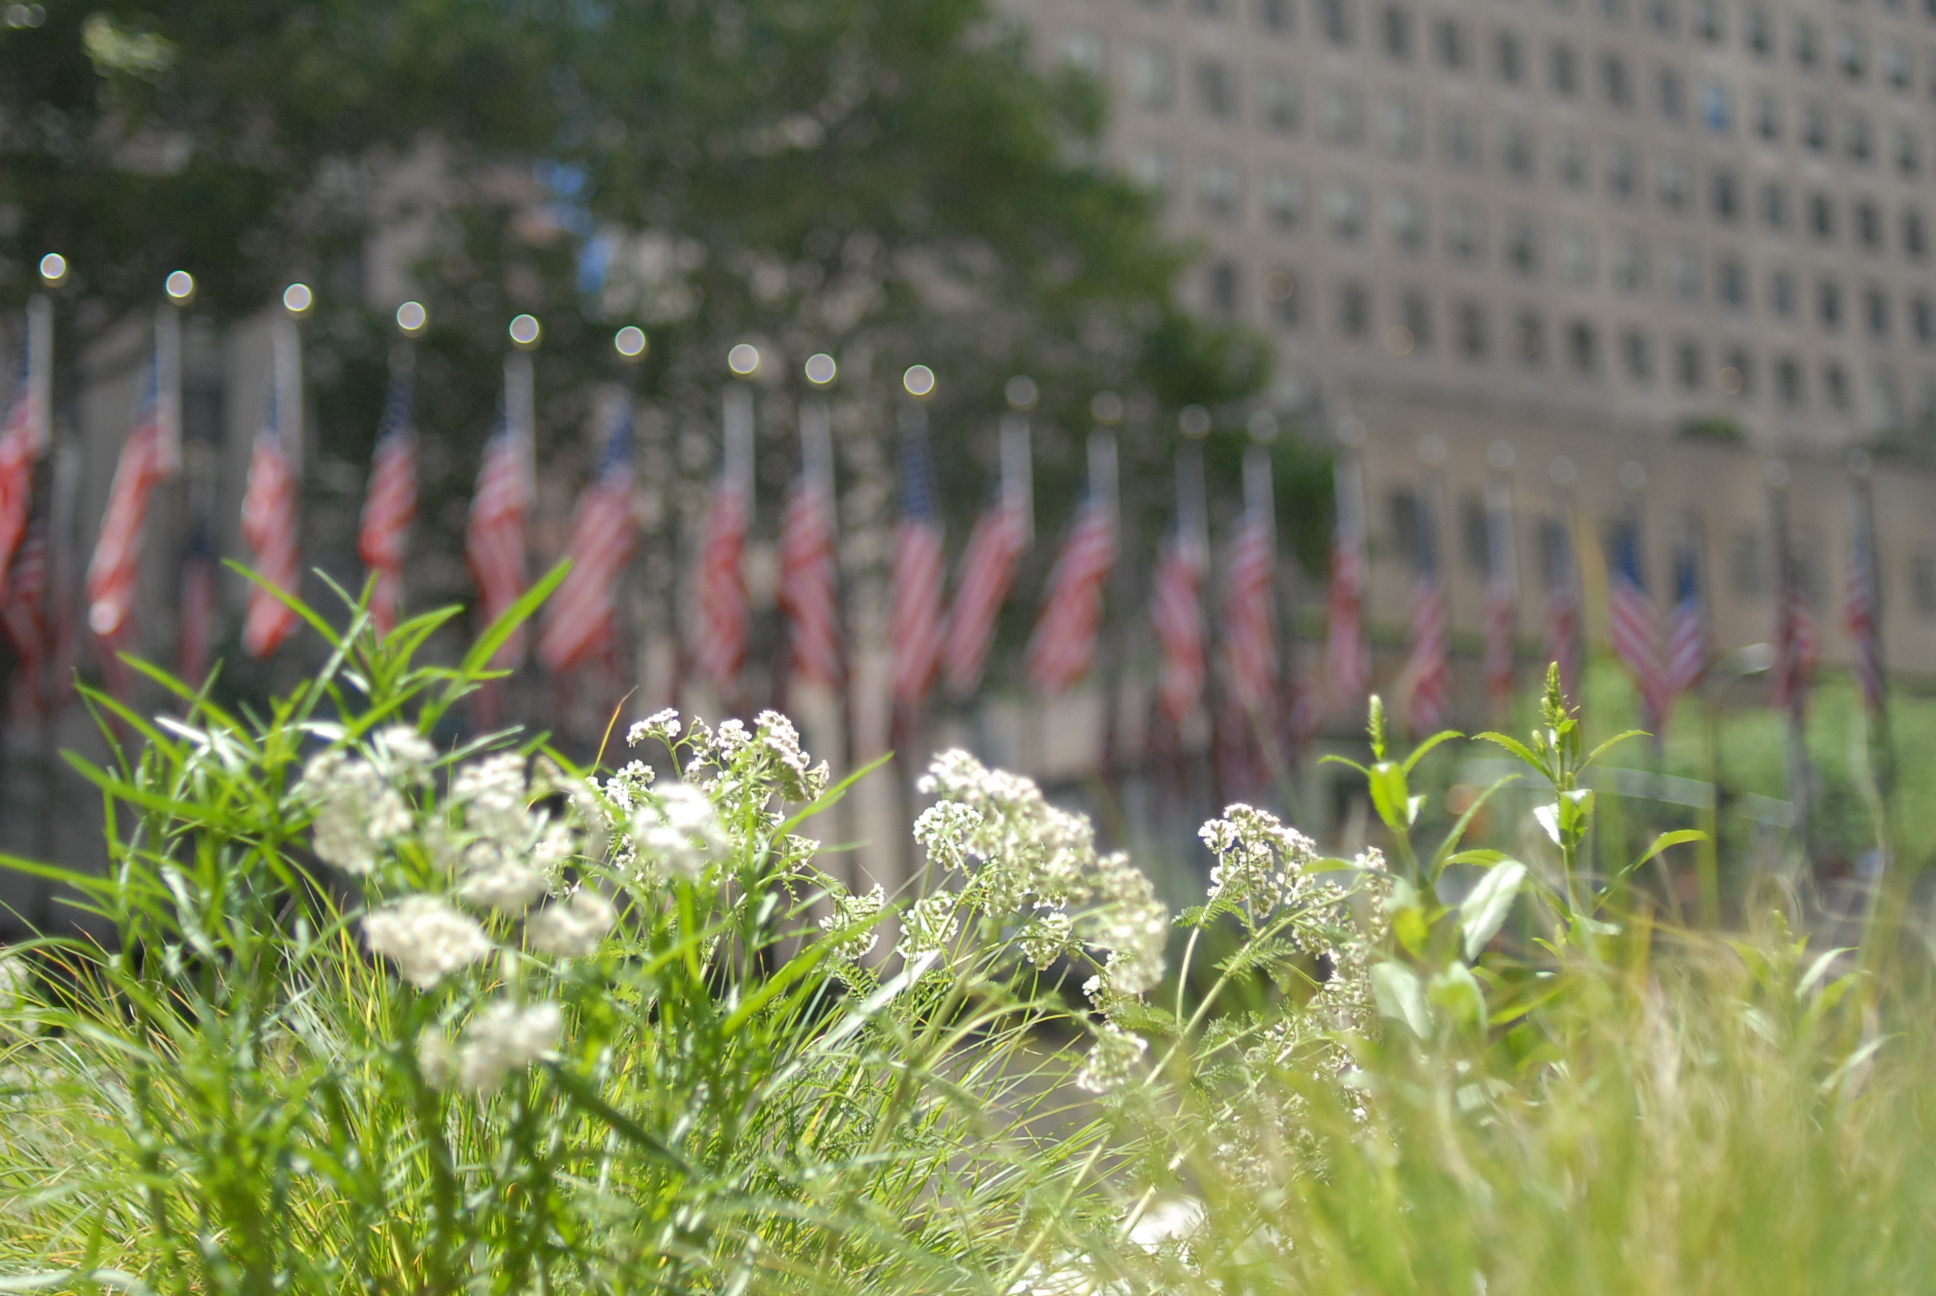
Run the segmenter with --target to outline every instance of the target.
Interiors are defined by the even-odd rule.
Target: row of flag
[[[1244,458],[1244,507],[1227,541],[1220,609],[1205,608],[1211,564],[1200,445],[1187,441],[1178,452],[1176,516],[1157,554],[1147,615],[1162,660],[1155,698],[1162,716],[1179,727],[1200,710],[1217,664],[1228,704],[1274,732],[1308,737],[1320,712],[1355,712],[1372,680],[1365,612],[1367,556],[1362,465],[1354,451],[1340,453],[1322,684],[1287,676],[1276,638],[1277,542],[1269,449],[1254,443]],[[938,682],[957,700],[979,688],[1002,611],[1034,539],[1027,416],[1004,419],[999,470],[950,579],[924,405],[904,405],[900,441],[901,504],[892,564],[890,622],[892,697],[903,715],[917,714]],[[84,583],[85,626],[111,658],[131,632],[150,497],[181,466],[179,329],[173,308],[163,308]],[[547,672],[565,674],[614,647],[618,591],[636,548],[630,398],[613,390],[600,410],[597,470],[578,500],[566,544],[574,566],[539,621],[535,656]],[[263,584],[251,585],[241,636],[245,652],[266,657],[288,639],[298,619],[272,588],[298,588],[303,418],[301,340],[293,318],[273,325],[268,395],[244,490],[241,532]],[[800,466],[781,513],[779,602],[788,631],[785,679],[839,690],[849,673],[840,592],[831,423],[826,404],[811,396],[799,405]],[[33,524],[32,482],[50,441],[51,306],[38,297],[28,307],[19,373],[0,439],[0,619],[31,679],[53,650],[45,526]],[[1093,670],[1120,543],[1114,434],[1100,427],[1089,437],[1087,481],[1052,565],[1026,657],[1026,678],[1044,697],[1064,693]],[[1712,655],[1697,533],[1685,531],[1675,549],[1673,607],[1663,625],[1647,587],[1638,505],[1618,521],[1606,548],[1612,648],[1633,674],[1649,727],[1659,732],[1675,698],[1698,684]],[[751,619],[743,565],[753,510],[753,391],[737,383],[724,394],[722,466],[709,496],[694,576],[689,660],[730,705],[738,701]],[[534,496],[534,392],[529,356],[507,356],[498,424],[483,454],[464,539],[483,625],[503,614],[527,589],[526,517]],[[403,345],[394,360],[359,529],[358,551],[374,582],[372,616],[385,631],[397,624],[418,489],[412,355]],[[1437,493],[1420,495],[1411,557],[1416,575],[1405,663],[1393,690],[1414,732],[1441,728],[1453,707],[1448,604]],[[1483,664],[1488,701],[1501,708],[1512,693],[1519,586],[1509,483],[1497,473],[1485,494],[1488,545]],[[1776,702],[1799,715],[1818,656],[1817,634],[1786,534],[1784,496],[1777,492]],[[1877,707],[1882,695],[1872,512],[1860,483],[1844,610],[1865,695]],[[1582,650],[1581,581],[1569,534],[1561,527],[1547,548],[1545,649],[1576,696]],[[215,549],[208,518],[194,518],[183,572],[181,666],[192,679],[206,669],[214,638]],[[527,645],[516,635],[499,649],[496,665],[517,665]],[[1222,631],[1215,663],[1206,630]]]

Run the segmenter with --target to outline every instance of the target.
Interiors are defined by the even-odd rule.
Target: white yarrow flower
[[[694,878],[703,871],[714,854],[726,849],[726,836],[707,793],[689,783],[675,782],[656,789],[639,809],[633,822],[637,855],[661,860],[675,873]]]
[[[392,959],[404,979],[426,990],[445,977],[487,957],[494,948],[479,923],[438,896],[413,896],[386,908],[366,914],[363,923],[370,951]]]
[[[885,892],[878,883],[870,892],[836,895],[833,900],[834,913],[820,920],[819,927],[830,933],[845,933],[835,943],[831,952],[836,958],[857,961],[872,951],[879,941],[878,923],[856,932],[846,930],[869,923],[881,913],[885,904]]]
[[[462,1087],[483,1093],[495,1088],[510,1071],[524,1069],[554,1049],[562,1034],[563,1018],[558,1004],[547,1002],[525,1006],[503,999],[480,1010],[468,1024],[457,1052],[457,1078]]]
[[[494,841],[478,840],[469,847],[464,856],[464,875],[458,883],[457,894],[469,903],[509,914],[522,914],[548,890],[546,875]]]
[[[676,709],[666,708],[629,727],[626,737],[627,746],[636,746],[650,738],[658,738],[668,743],[677,739],[681,730],[680,716]]]
[[[388,842],[408,832],[411,826],[410,810],[400,794],[369,761],[339,749],[322,752],[308,762],[296,792],[317,806],[312,828],[312,845],[318,857],[348,873],[360,876],[370,873],[380,852]]]
[[[616,913],[610,901],[593,889],[581,888],[566,901],[549,905],[528,917],[525,926],[526,937],[531,946],[541,952],[563,958],[588,956],[595,953],[600,943],[616,924]]]

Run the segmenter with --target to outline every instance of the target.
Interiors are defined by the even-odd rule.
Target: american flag
[[[194,530],[186,554],[182,573],[180,617],[178,631],[178,673],[183,680],[194,686],[204,679],[213,656],[218,609],[216,549],[207,525],[198,524]]]
[[[1773,703],[1799,717],[1806,708],[1807,697],[1819,659],[1819,640],[1815,623],[1799,581],[1790,577],[1777,602],[1776,657],[1772,674]]]
[[[386,634],[395,627],[403,599],[403,571],[408,533],[416,512],[416,438],[413,422],[413,374],[406,363],[393,371],[374,454],[360,525],[357,550],[375,578],[370,615],[379,631]]]
[[[1272,588],[1275,571],[1271,519],[1254,506],[1244,513],[1231,547],[1225,586],[1226,636],[1225,653],[1235,700],[1250,713],[1272,716],[1277,692],[1277,655]]]
[[[707,515],[697,583],[698,629],[693,649],[698,666],[723,694],[735,690],[746,652],[748,637],[748,610],[743,571],[743,559],[751,505],[739,476],[729,468],[714,487]]]
[[[160,344],[145,371],[133,424],[122,449],[112,481],[108,503],[85,580],[88,625],[95,635],[110,642],[119,639],[129,627],[139,574],[142,540],[149,503],[155,486],[172,475],[177,458],[165,389]]]
[[[1659,627],[1656,609],[1646,590],[1641,563],[1639,522],[1631,517],[1617,524],[1609,573],[1610,628],[1612,647],[1633,675],[1641,701],[1645,726],[1656,730],[1664,719],[1667,699],[1666,678],[1661,661]]]
[[[1451,678],[1448,651],[1448,606],[1441,570],[1435,501],[1428,497],[1419,498],[1416,564],[1418,571],[1412,602],[1407,661],[1403,677],[1410,682],[1407,721],[1413,734],[1429,734],[1443,728],[1451,707]]]
[[[842,676],[841,628],[839,614],[833,501],[826,482],[817,473],[803,472],[790,487],[783,509],[780,543],[780,585],[778,597],[789,628],[790,673],[801,681],[829,688],[838,687]]]
[[[1201,606],[1201,589],[1205,573],[1199,545],[1179,527],[1164,543],[1155,574],[1151,611],[1162,660],[1157,699],[1164,714],[1174,726],[1182,724],[1199,706],[1208,674]]]
[[[26,539],[19,545],[13,559],[7,591],[0,608],[0,624],[13,646],[17,659],[16,705],[24,712],[40,711],[42,702],[41,675],[50,645],[46,604],[47,582],[47,547],[43,528],[36,526],[29,529]]]
[[[1864,483],[1857,481],[1851,490],[1852,530],[1846,583],[1844,617],[1855,651],[1855,669],[1863,691],[1865,702],[1872,711],[1880,711],[1885,703],[1885,680],[1878,608],[1872,504]]]
[[[1698,549],[1694,536],[1685,538],[1676,558],[1676,600],[1671,616],[1666,654],[1665,687],[1670,698],[1689,692],[1697,685],[1707,669],[1709,654],[1709,634],[1706,610],[1701,587]]]
[[[0,430],[0,594],[4,594],[9,568],[26,528],[34,466],[47,447],[49,425],[48,394],[50,331],[45,298],[38,298],[29,309],[27,335],[21,349],[18,374],[4,425]]]
[[[917,424],[904,435],[902,446],[902,515],[898,528],[894,562],[891,619],[893,696],[898,706],[915,707],[921,703],[939,667],[944,635],[943,606],[944,559],[942,526],[936,507],[934,479],[924,429]]]
[[[283,429],[284,410],[288,408],[280,389],[282,376],[279,372],[271,386],[266,424],[256,437],[242,507],[241,534],[253,552],[253,566],[260,579],[278,590],[294,595],[299,586],[297,479]],[[248,655],[261,658],[275,651],[296,628],[298,615],[260,583],[252,583],[248,592],[241,643]]]
[[[1027,525],[1013,501],[999,496],[984,509],[973,530],[958,569],[955,593],[947,624],[943,657],[949,693],[957,699],[969,697],[979,684],[994,638],[998,614],[1013,585],[1019,561],[1027,546]]]
[[[616,631],[616,598],[619,581],[634,552],[636,531],[633,509],[632,435],[633,417],[630,399],[618,394],[609,403],[600,474],[581,497],[572,521],[566,548],[573,564],[548,606],[536,651],[545,669],[557,673],[571,669],[614,642]]]
[[[1365,580],[1365,559],[1360,509],[1362,504],[1357,461],[1341,454],[1335,469],[1338,517],[1327,598],[1326,677],[1331,704],[1347,712],[1356,709],[1370,682],[1371,664],[1363,612]]]
[[[497,621],[525,591],[527,578],[524,539],[524,514],[531,495],[526,447],[508,403],[500,413],[498,428],[486,445],[467,522],[466,555],[479,590],[479,631]],[[499,670],[514,666],[523,654],[523,632],[521,627],[496,654],[491,665]]]
[[[1089,495],[1080,507],[1074,525],[1050,573],[1044,603],[1028,649],[1027,675],[1034,687],[1047,696],[1056,696],[1084,679],[1091,665],[1102,618],[1104,584],[1114,564],[1116,540],[1110,503],[1092,481]]]

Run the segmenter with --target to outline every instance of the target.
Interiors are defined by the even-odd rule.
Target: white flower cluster
[[[487,957],[494,947],[478,922],[440,897],[418,895],[367,914],[362,921],[371,952],[394,960],[400,976],[423,989],[433,988],[441,979]]]
[[[309,759],[294,795],[315,807],[311,841],[319,859],[358,877],[369,874],[388,845],[409,833],[413,824],[410,807],[401,790],[424,781],[437,755],[428,742],[407,726],[393,726],[378,733],[370,742],[368,756],[336,746]]]
[[[1312,880],[1307,867],[1319,857],[1313,840],[1264,811],[1240,803],[1227,806],[1222,817],[1205,823],[1198,834],[1219,861],[1212,871],[1208,898],[1213,905],[1220,901],[1240,909],[1255,922],[1282,906],[1295,906],[1308,896]]]
[[[688,878],[698,877],[715,857],[727,849],[727,837],[712,802],[705,791],[689,782],[675,782],[656,788],[635,808],[632,846],[635,865],[660,869]]]
[[[1098,1029],[1075,1080],[1077,1087],[1091,1093],[1105,1093],[1121,1087],[1134,1079],[1135,1069],[1147,1048],[1147,1040],[1106,1021]]]
[[[439,1031],[427,1030],[418,1041],[418,1065],[427,1083],[440,1089],[454,1083],[465,1089],[482,1094],[495,1090],[509,1073],[525,1069],[555,1049],[563,1033],[563,1015],[558,1005],[549,1001],[524,1006],[510,1000],[499,1000],[479,1010],[471,1019],[455,1048]]]
[[[848,930],[868,924],[879,917],[885,905],[885,894],[881,886],[877,885],[871,891],[863,893],[838,894],[833,897],[834,912],[820,920],[820,928],[830,933],[845,933],[835,943],[831,951],[834,957],[855,963],[876,948],[879,938],[878,925],[869,925],[859,931]]]
[[[965,871],[961,902],[988,914],[1019,919],[1022,950],[1033,962],[1046,963],[1080,946],[1101,948],[1108,956],[1094,990],[1098,998],[1139,995],[1161,980],[1169,920],[1148,879],[1122,855],[1098,856],[1089,819],[1051,806],[1031,779],[986,767],[966,751],[952,750],[938,755],[917,787],[939,800],[918,818],[913,833],[937,867]]]
[[[582,885],[567,900],[551,904],[526,918],[525,927],[526,942],[541,952],[560,958],[583,958],[595,953],[603,939],[615,927],[617,916],[611,902],[595,890]]]
[[[903,934],[896,951],[905,959],[912,960],[922,955],[944,950],[953,939],[959,924],[956,914],[959,898],[948,890],[937,890],[918,900],[908,909],[902,920]]]

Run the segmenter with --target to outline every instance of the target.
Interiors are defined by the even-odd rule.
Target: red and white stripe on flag
[[[750,508],[743,489],[723,479],[714,489],[706,521],[697,579],[698,629],[692,648],[697,666],[722,693],[736,689],[748,641],[748,607],[742,567]]]
[[[17,547],[4,599],[0,601],[0,622],[17,656],[18,697],[26,710],[39,711],[41,699],[41,670],[50,646],[46,610],[46,542],[38,527]]]
[[[1326,672],[1329,696],[1334,705],[1346,711],[1356,707],[1370,682],[1370,657],[1363,618],[1364,564],[1362,552],[1355,541],[1340,537],[1333,550],[1327,604]]]
[[[1226,587],[1227,640],[1226,654],[1235,700],[1249,712],[1269,713],[1275,703],[1277,688],[1277,650],[1274,630],[1272,588],[1275,563],[1268,520],[1247,511],[1232,545]]]
[[[825,485],[812,474],[801,474],[791,486],[784,505],[781,529],[779,602],[788,624],[791,675],[797,680],[827,688],[837,688],[842,678],[842,656],[838,598],[833,502]]]
[[[959,568],[954,599],[947,623],[944,661],[949,692],[958,699],[971,695],[980,682],[993,641],[999,612],[1012,588],[1019,560],[1026,547],[1026,530],[1017,508],[999,501],[983,511],[972,532]]]
[[[1819,663],[1819,639],[1814,618],[1798,581],[1790,577],[1777,605],[1776,658],[1772,674],[1772,693],[1775,706],[1799,713],[1806,704],[1808,691]]]
[[[553,673],[570,669],[611,644],[615,631],[616,597],[619,578],[633,555],[635,534],[630,472],[592,485],[580,500],[566,545],[573,564],[548,606],[537,649],[541,663]]]
[[[1665,714],[1666,678],[1661,664],[1658,620],[1652,599],[1632,580],[1616,572],[1610,588],[1611,645],[1634,677],[1649,728],[1658,726]]]
[[[242,536],[253,552],[253,567],[262,581],[287,594],[296,594],[299,583],[297,492],[295,476],[278,438],[266,431],[256,439],[242,507]],[[261,583],[252,583],[248,592],[242,639],[243,648],[252,656],[262,657],[276,651],[298,624],[297,614]]]
[[[1114,530],[1107,502],[1093,495],[1085,504],[1051,572],[1047,594],[1028,650],[1027,675],[1032,685],[1046,696],[1056,696],[1082,680],[1091,667],[1103,612],[1103,586],[1115,560]]]
[[[4,427],[0,429],[0,595],[4,593],[12,561],[26,529],[32,476],[41,448],[41,429],[44,424],[29,356],[23,355],[19,377]]]
[[[466,555],[479,591],[480,630],[498,620],[523,594],[527,581],[524,542],[524,513],[530,498],[522,451],[514,433],[502,428],[487,444],[466,528]],[[523,632],[521,627],[494,657],[491,666],[502,669],[514,664],[522,654]]]
[[[376,447],[358,538],[359,555],[375,577],[371,614],[379,630],[386,634],[395,626],[402,599],[402,583],[407,537],[416,513],[416,452],[414,439],[406,435],[385,436]]]
[[[939,666],[943,640],[943,541],[940,523],[931,516],[904,518],[898,526],[890,622],[894,701],[904,706],[919,705],[931,685]]]
[[[1158,699],[1161,709],[1172,724],[1182,724],[1200,705],[1208,673],[1200,597],[1205,568],[1195,546],[1173,536],[1165,545],[1155,574],[1151,613],[1161,653]]]
[[[1886,702],[1883,657],[1875,595],[1876,581],[1872,550],[1865,520],[1859,520],[1855,539],[1850,552],[1846,580],[1844,620],[1855,651],[1855,670],[1863,692],[1865,703],[1871,710],[1880,710]]]
[[[86,575],[87,622],[93,633],[104,639],[116,639],[128,628],[138,579],[145,522],[154,487],[170,475],[172,467],[160,399],[158,365],[151,361],[136,419],[119,456],[97,542]]]
[[[1689,691],[1696,685],[1706,670],[1709,651],[1706,621],[1699,602],[1693,599],[1684,599],[1676,605],[1671,617],[1666,654],[1666,689],[1669,697],[1676,697]]]
[[[1409,633],[1410,641],[1405,676],[1410,682],[1407,711],[1408,725],[1414,734],[1427,735],[1443,727],[1451,707],[1451,680],[1448,653],[1447,605],[1444,590],[1435,577],[1421,577],[1414,592]]]
[[[1513,590],[1496,581],[1488,590],[1484,607],[1485,636],[1484,653],[1484,669],[1488,701],[1497,709],[1510,701],[1513,691],[1514,641],[1516,612]]]

